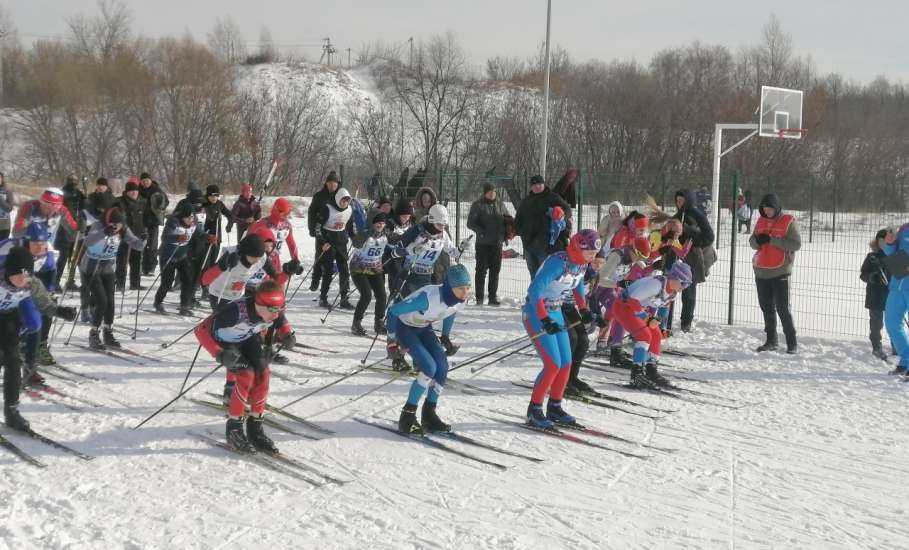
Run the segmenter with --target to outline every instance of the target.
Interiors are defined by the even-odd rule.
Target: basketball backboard
[[[760,117],[759,124],[759,136],[766,137],[793,139],[801,139],[803,131],[802,124],[802,107],[803,91],[767,86],[762,86],[761,91]]]

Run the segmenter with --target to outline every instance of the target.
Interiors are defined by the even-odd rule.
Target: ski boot
[[[248,416],[246,422],[246,429],[248,442],[258,450],[270,453],[277,453],[279,452],[273,441],[265,434],[263,426],[265,419],[261,416]]]
[[[687,333],[691,332],[692,328],[692,323],[690,322],[682,322],[680,328],[683,333]]]
[[[189,317],[193,317],[193,311],[191,307],[189,306],[181,306],[178,311],[179,316]],[[198,301],[194,300],[194,304]],[[201,307],[201,304],[198,306]]]
[[[38,350],[38,363],[43,366],[49,366],[54,365],[57,363],[55,359],[49,350],[48,346],[46,341],[40,343]]]
[[[272,362],[276,364],[285,365],[290,363],[290,359],[286,356],[277,352],[272,358]]]
[[[23,370],[22,385],[24,387],[40,387],[46,385],[46,379],[37,371],[37,365],[26,365]]]
[[[562,401],[550,399],[547,404],[546,418],[558,425],[572,425],[577,424],[576,418],[562,410]]]
[[[495,297],[490,297],[488,301],[488,305],[491,306],[496,307],[501,306],[501,302]]]
[[[318,290],[319,289],[320,281],[314,278],[311,283],[309,287],[310,292],[314,292]]]
[[[786,352],[788,354],[793,355],[798,353],[798,348],[796,335],[793,333],[789,333],[791,334],[786,334],[786,343],[787,347]]]
[[[653,381],[647,378],[644,373],[644,368],[640,365],[635,364],[631,369],[631,374],[629,386],[632,388],[637,389],[651,390],[657,388]]]
[[[554,423],[544,415],[542,406],[532,403],[528,406],[527,415],[527,424],[532,427],[544,430],[552,430],[554,427]]]
[[[138,284],[131,284],[129,288],[130,291],[140,291],[148,289],[140,283]]]
[[[886,353],[883,349],[879,347],[875,347],[872,352],[873,356],[884,361],[887,361],[888,357]]]
[[[102,341],[100,335],[98,328],[91,328],[89,334],[89,348],[97,350],[106,350],[106,347]]]
[[[475,297],[475,301],[477,306],[483,306],[484,304],[484,296],[480,294],[477,294],[473,297]]]
[[[887,373],[891,375],[908,376],[906,375],[909,374],[909,368],[903,365],[898,365],[893,369]]]
[[[405,372],[409,371],[411,367],[403,356],[397,356],[392,359],[392,370],[399,372]]]
[[[228,407],[231,399],[232,394],[234,390],[235,382],[226,382],[222,394],[222,404],[226,407]]]
[[[649,363],[645,365],[645,377],[659,387],[667,387],[671,386],[671,382],[660,374],[655,363]]]
[[[167,314],[167,310],[164,307],[162,303],[157,302],[153,304],[154,311],[160,314]]]
[[[103,342],[106,346],[118,349],[122,347],[118,340],[115,337],[112,328],[108,327],[103,329],[102,334],[103,338]]]
[[[367,333],[359,320],[354,320],[351,327],[351,332],[356,336],[366,336]]]
[[[4,406],[5,423],[9,428],[26,432],[30,432],[31,430],[29,422],[22,416],[18,409],[19,403],[18,402],[6,403]]]
[[[756,348],[755,351],[759,352],[774,351],[778,349],[778,342],[776,338],[772,338],[768,337],[763,345]]]
[[[398,430],[402,433],[409,435],[424,435],[423,429],[416,419],[416,406],[412,405],[406,404],[402,409],[399,419],[398,426]]]
[[[568,386],[573,387],[576,395],[582,395],[591,393],[595,390],[589,384],[579,378],[575,377],[569,379]]]
[[[625,352],[618,346],[610,347],[609,361],[611,366],[616,367],[629,369],[633,367],[634,364]]]
[[[427,400],[423,404],[421,412],[421,418],[423,430],[427,433],[442,432],[451,432],[451,425],[446,423],[439,418],[436,412],[437,403],[432,403]]]
[[[374,322],[374,331],[379,335],[387,335],[387,330],[384,324],[383,320],[379,319]]]
[[[226,439],[228,444],[233,448],[239,452],[250,453],[255,453],[256,449],[249,441],[244,433],[242,418],[228,418],[226,425]]]
[[[346,296],[342,298],[338,307],[343,310],[354,310],[356,306],[352,305]]]
[[[318,304],[318,306],[325,309],[330,309],[332,305],[328,302],[327,297],[323,296],[320,296]]]

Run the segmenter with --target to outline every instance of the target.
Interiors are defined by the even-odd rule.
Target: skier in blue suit
[[[471,281],[469,273],[463,265],[457,264],[447,270],[445,281],[440,285],[427,285],[417,290],[389,309],[386,322],[388,333],[387,351],[390,358],[400,358],[405,351],[409,352],[419,373],[411,386],[407,401],[401,412],[398,429],[403,433],[421,435],[425,432],[448,432],[452,427],[440,419],[436,412],[437,402],[446,382],[448,369],[447,357],[456,353],[458,347],[451,342],[450,337],[456,313],[463,308],[470,291]],[[416,419],[417,404],[428,388],[428,394],[421,411],[422,426]],[[432,323],[442,320],[442,337],[437,337]]]
[[[909,375],[909,339],[907,335],[904,320],[909,309],[909,272],[899,273],[892,269],[892,272],[888,287],[889,291],[885,306],[885,325],[892,344],[900,358],[898,365],[891,374]],[[886,256],[892,256],[899,253],[909,254],[909,224],[904,224],[895,233],[891,231],[885,237],[885,242],[882,250]]]

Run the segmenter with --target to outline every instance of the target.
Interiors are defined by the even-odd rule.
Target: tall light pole
[[[546,178],[546,162],[547,152],[548,130],[549,98],[550,76],[550,34],[551,12],[551,0],[547,0],[546,38],[545,47],[545,64],[544,87],[543,118],[540,163],[540,175]]]

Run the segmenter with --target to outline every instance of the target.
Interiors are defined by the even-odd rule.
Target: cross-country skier
[[[154,299],[154,309],[160,313],[167,313],[163,305],[163,301],[174,281],[175,275],[179,273],[181,286],[180,291],[180,315],[191,315],[193,300],[193,273],[188,251],[191,244],[197,236],[197,228],[193,205],[189,202],[182,201],[176,208],[171,216],[167,218],[161,240],[161,245],[159,249],[159,261],[161,268],[161,282]]]
[[[252,275],[261,270],[270,276],[274,278],[276,274],[274,267],[265,253],[265,245],[261,237],[255,233],[251,233],[242,239],[236,247],[225,247],[224,252],[215,264],[202,275],[202,285],[208,290],[208,298],[213,310],[217,311],[222,306],[243,296],[248,282]]]
[[[269,216],[261,219],[250,226],[249,232],[264,227],[272,231],[275,238],[275,243],[276,249],[280,254],[286,241],[291,260],[299,260],[298,250],[294,238],[292,226],[290,222],[290,218],[292,214],[292,209],[289,200],[282,197],[275,200],[270,212]]]
[[[399,241],[399,247],[393,251],[394,256],[400,255],[403,246],[406,259],[396,282],[395,287],[401,297],[406,296],[416,290],[432,283],[435,266],[442,252],[447,252],[456,262],[460,256],[461,252],[452,242],[446,230],[449,223],[449,217],[447,209],[442,204],[434,204],[425,219],[408,230]]]
[[[197,219],[204,219],[202,228],[208,240],[208,246],[205,255],[201,258],[197,258],[194,267],[194,273],[201,275],[212,265],[220,255],[221,233],[221,216],[225,217],[227,221],[226,232],[230,233],[233,228],[234,219],[232,213],[220,199],[220,188],[216,185],[207,185],[205,193],[205,199],[202,212],[197,215]],[[203,289],[203,300],[206,296],[207,292]],[[196,285],[200,283],[197,278]]]
[[[387,216],[382,211],[373,215],[371,230],[355,234],[353,238],[353,245],[355,249],[351,262],[350,269],[354,283],[360,293],[360,298],[356,306],[351,330],[354,335],[363,336],[367,334],[362,325],[362,320],[373,295],[376,299],[374,321],[374,329],[377,334],[385,334],[386,330],[383,322],[387,299],[384,276],[383,263],[383,255],[388,243],[388,238],[385,231]]]
[[[21,362],[18,347],[20,328],[27,334],[38,332],[41,327],[40,314],[31,298],[30,283],[34,260],[28,250],[22,247],[14,247],[8,253],[0,275],[0,349],[4,370],[4,409],[5,423],[11,428],[26,431],[30,429],[29,423],[24,419],[19,411],[19,397],[21,382]]]
[[[237,227],[237,240],[242,239],[250,225],[261,218],[261,208],[259,203],[253,195],[253,187],[248,182],[242,185],[240,195],[232,207],[231,211]]]
[[[892,344],[900,358],[897,367],[890,373],[905,376],[909,375],[909,341],[904,324],[904,320],[909,309],[909,272],[896,269],[898,262],[894,262],[891,266],[891,275],[888,287],[889,291],[885,306],[885,325]],[[903,254],[909,254],[909,224],[904,224],[895,233],[892,229],[886,233],[882,250],[887,257]]]
[[[60,230],[66,231],[71,233],[76,231],[78,227],[77,223],[69,211],[64,205],[64,192],[58,188],[48,188],[42,194],[39,199],[28,201],[19,208],[12,233],[14,237],[22,237],[29,224],[36,222],[46,226],[49,234],[49,243],[55,242],[56,233]]]
[[[668,381],[658,373],[657,367],[662,339],[661,320],[656,313],[674,300],[677,294],[693,282],[691,268],[684,262],[676,261],[665,275],[653,275],[638,280],[623,290],[613,304],[611,310],[613,320],[621,325],[635,341],[635,345],[632,358],[634,363],[631,369],[631,387],[646,389],[668,385]]]
[[[324,242],[318,260],[321,266],[322,277],[320,291],[319,307],[330,308],[327,296],[334,273],[334,265],[337,265],[339,279],[340,309],[354,309],[348,299],[350,276],[348,268],[348,250],[349,236],[353,235],[352,209],[350,205],[352,200],[350,193],[344,188],[339,188],[332,199],[325,203],[317,216],[316,237]]]
[[[409,434],[421,434],[425,432],[446,432],[451,430],[451,426],[440,419],[436,411],[438,401],[447,379],[448,363],[447,357],[456,353],[458,347],[450,341],[450,336],[456,313],[462,309],[469,294],[471,285],[470,274],[465,266],[457,264],[448,269],[445,281],[440,285],[426,285],[389,309],[387,322],[388,340],[387,350],[390,357],[398,357],[406,351],[410,354],[419,373],[411,386],[407,401],[401,412],[398,427],[401,432]],[[416,418],[417,405],[428,388],[428,394],[421,411],[422,427]],[[437,337],[433,327],[435,321],[442,321],[441,338]]]
[[[114,336],[112,328],[115,309],[115,297],[116,261],[121,242],[125,241],[132,250],[142,251],[147,241],[134,235],[130,229],[125,226],[125,217],[119,207],[112,207],[105,212],[98,223],[93,224],[85,239],[85,252],[80,263],[80,276],[84,287],[88,288],[90,304],[94,307],[92,318],[92,328],[89,334],[89,346],[96,349],[103,349],[107,346],[117,348],[121,346]],[[103,320],[103,343],[99,332]]]
[[[264,433],[263,422],[269,387],[271,334],[275,335],[282,347],[290,349],[295,345],[296,337],[283,314],[285,307],[285,294],[276,281],[265,281],[258,289],[255,296],[233,302],[197,327],[195,334],[200,343],[217,361],[235,374],[236,383],[231,394],[228,410],[229,418],[226,425],[226,436],[228,443],[243,453],[258,450],[277,452],[274,442]],[[244,420],[247,404],[251,413],[246,419],[244,432]]]
[[[402,196],[398,201],[388,221],[388,226],[387,231],[389,244],[395,246],[400,242],[404,235],[414,224],[413,219],[413,207],[407,199]],[[396,289],[394,285],[401,273],[404,259],[392,256],[392,247],[389,246],[383,258],[385,270],[388,274],[388,279],[387,283],[389,296],[392,296]]]
[[[583,278],[588,265],[601,247],[597,231],[585,228],[570,238],[567,250],[549,255],[539,268],[528,288],[526,302],[522,309],[525,329],[533,340],[544,366],[535,383],[527,413],[528,425],[550,430],[555,423],[572,424],[576,420],[562,409],[562,398],[570,375],[572,358],[570,339],[566,330],[571,330],[563,316],[561,306],[572,294],[580,313],[580,321],[585,325],[596,319],[587,306],[583,293]],[[543,412],[543,401],[548,393],[549,397],[546,413]]]

